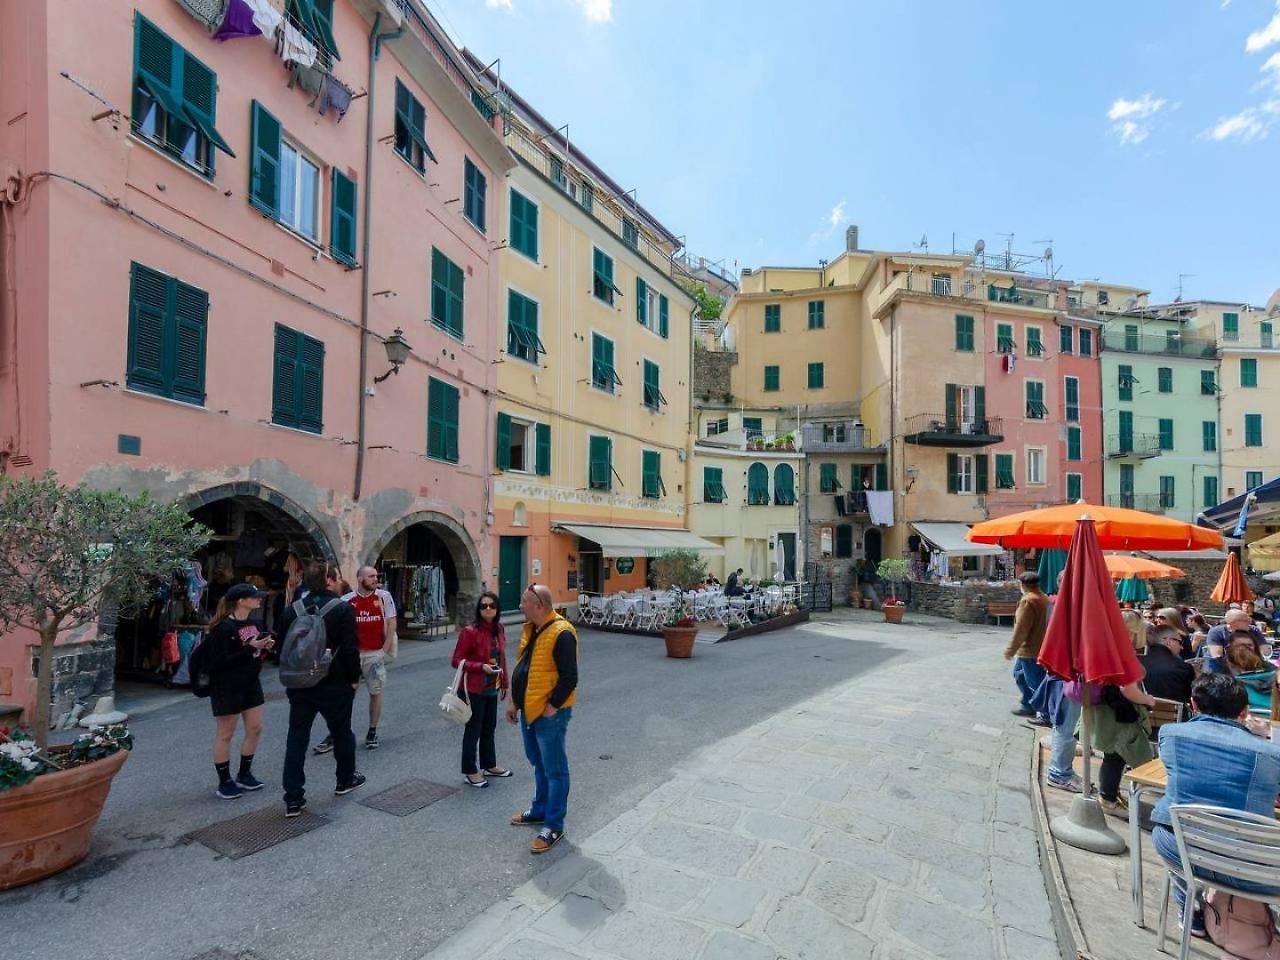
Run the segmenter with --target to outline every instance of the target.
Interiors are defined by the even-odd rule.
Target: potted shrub
[[[51,473],[39,478],[0,479],[0,632],[30,631],[40,638],[34,725],[32,731],[0,731],[0,890],[41,879],[74,865],[87,855],[91,836],[114,776],[126,760],[132,741],[124,725],[93,729],[70,746],[48,748],[55,644],[59,636],[75,629],[94,630],[104,598],[127,611],[145,598],[150,578],[168,576],[208,540],[209,531],[198,525],[176,504],[161,505],[146,495],[130,497],[118,492],[60,485]]]
[[[887,558],[880,561],[876,571],[879,578],[890,584],[891,598],[883,602],[882,606],[886,621],[894,623],[901,623],[905,612],[905,604],[896,597],[896,588],[899,583],[903,583],[909,580],[911,576],[911,563],[904,559],[891,559]]]
[[[790,451],[795,451],[795,438],[793,433],[788,433],[781,438],[781,444],[783,449]]]
[[[699,553],[691,550],[674,550],[662,553],[654,560],[653,575],[655,583],[659,588],[678,591],[678,598],[672,609],[669,621],[662,628],[667,657],[683,659],[691,657],[698,626],[690,613],[685,598],[686,592],[696,589],[707,577],[706,562]]]

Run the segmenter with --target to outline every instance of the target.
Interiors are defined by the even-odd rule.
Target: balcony
[[[1114,459],[1150,459],[1161,455],[1161,449],[1158,435],[1148,434],[1120,434],[1107,437],[1107,457]]]
[[[1131,492],[1122,492],[1118,494],[1107,495],[1106,505],[1111,506],[1137,510],[1155,514],[1162,514],[1172,507],[1161,494],[1139,494]]]
[[[1103,332],[1103,346],[1108,351],[1193,358],[1211,359],[1217,356],[1217,347],[1214,340],[1187,336],[1172,330],[1170,335],[1143,333],[1131,333],[1121,330],[1111,329]]]
[[[993,283],[987,285],[987,298],[988,302],[1006,303],[1048,309],[1051,305],[1049,292],[1019,288],[1015,285],[1001,287]]]
[[[904,442],[927,446],[961,448],[988,446],[1004,441],[1002,419],[996,418],[961,420],[940,414],[919,414],[906,419]]]
[[[867,427],[859,421],[834,421],[823,423],[810,423],[802,424],[800,434],[800,448],[808,453],[855,453],[863,451],[878,451],[882,449],[875,441]]]

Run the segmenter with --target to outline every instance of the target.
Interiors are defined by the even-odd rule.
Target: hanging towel
[[[306,67],[312,66],[316,61],[317,48],[292,24],[285,22],[277,34],[276,52],[288,64],[295,64]]]
[[[292,88],[296,85],[313,96],[312,105],[319,95],[326,75],[320,70],[310,66],[305,66],[294,63],[288,87]]]
[[[253,11],[253,20],[254,24],[268,42],[275,42],[275,33],[283,18],[281,12],[268,0],[244,0],[245,4]]]
[[[253,9],[249,7],[245,0],[229,0],[224,18],[212,38],[217,41],[224,41],[235,38],[259,36],[262,32],[255,22],[255,15]]]
[[[336,112],[336,121],[341,122],[351,103],[354,92],[331,75],[325,74],[323,80],[318,105],[319,114],[324,116],[331,106]]]
[[[872,523],[879,526],[892,526],[894,522],[893,507],[893,496],[892,491],[878,491],[870,490],[865,492],[869,517]]]

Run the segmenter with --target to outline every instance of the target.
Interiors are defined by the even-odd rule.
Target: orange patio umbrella
[[[1179,568],[1150,559],[1127,554],[1109,554],[1104,557],[1105,565],[1113,580],[1133,578],[1152,579],[1183,577],[1185,573]]]
[[[1254,599],[1254,594],[1246,582],[1237,556],[1235,552],[1230,552],[1219,579],[1210,595],[1211,599],[1223,604],[1242,602]]]
[[[1081,516],[1086,514],[1093,520],[1100,549],[1177,551],[1221,548],[1223,541],[1219,532],[1172,519],[1125,508],[1100,506],[1081,502],[1022,512],[975,524],[967,534],[971,542],[1026,548],[1068,548]]]

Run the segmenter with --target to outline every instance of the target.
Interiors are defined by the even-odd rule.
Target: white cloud
[[[823,215],[817,227],[809,238],[809,245],[818,244],[833,236],[840,228],[848,223],[849,219],[846,213],[847,200],[843,198],[832,206],[829,212]]]
[[[1278,11],[1264,27],[1249,34],[1247,38],[1245,48],[1247,53],[1254,53],[1259,52],[1273,45],[1280,43],[1280,0],[1277,0],[1277,7]]]
[[[588,21],[595,22],[608,22],[612,20],[612,0],[575,0]]]
[[[1278,91],[1280,91],[1280,52],[1276,52],[1269,57],[1264,63],[1260,69],[1262,73],[1270,75],[1266,78],[1266,83],[1272,86]]]
[[[512,9],[512,0],[485,0],[486,7],[493,9],[499,8],[508,9],[508,10]]]
[[[1235,139],[1248,143],[1265,138],[1280,118],[1280,100],[1270,100],[1257,107],[1249,107],[1236,114],[1222,119],[1214,126],[1202,135],[1216,141]]]
[[[837,228],[847,221],[847,217],[845,213],[846,202],[843,198],[833,207],[828,216],[828,220],[829,226],[833,229]]]
[[[1117,98],[1109,108],[1107,116],[1113,123],[1113,129],[1122,144],[1138,144],[1146,140],[1150,133],[1151,125],[1149,121],[1165,107],[1168,101],[1162,97],[1158,98],[1147,92],[1140,99],[1132,100]]]

